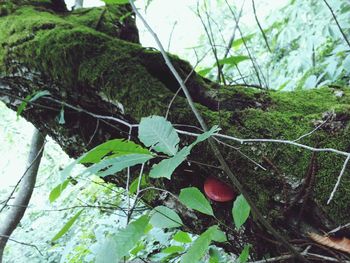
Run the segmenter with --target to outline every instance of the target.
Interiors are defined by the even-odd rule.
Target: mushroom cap
[[[211,177],[210,177],[205,180],[204,185],[204,191],[208,198],[214,201],[221,202],[227,202],[233,200],[235,196],[236,195],[234,191],[230,186],[219,180],[215,178]]]

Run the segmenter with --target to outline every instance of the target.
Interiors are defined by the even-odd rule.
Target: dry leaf
[[[329,237],[327,236],[322,236],[315,233],[308,233],[310,238],[317,243],[321,244],[328,247],[333,248],[340,251],[350,253],[350,239],[344,237],[340,238]]]

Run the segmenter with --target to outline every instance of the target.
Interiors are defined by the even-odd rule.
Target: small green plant
[[[179,149],[180,138],[172,124],[164,118],[159,116],[150,116],[140,121],[138,138],[146,148],[129,141],[118,139],[110,140],[94,148],[66,167],[62,174],[62,182],[53,189],[50,195],[50,202],[55,201],[66,188],[75,165],[79,163],[90,165],[78,175],[83,176],[95,174],[100,177],[113,175],[127,168],[137,165],[144,165],[150,160],[165,154],[167,157],[151,167],[148,177],[156,179],[163,178],[170,180],[173,172],[190,154],[193,147],[197,144],[216,134],[220,129],[216,126],[212,127],[208,132],[198,135],[194,142]],[[126,227],[112,233],[96,236],[96,242],[91,248],[91,257],[97,262],[109,262],[113,260],[132,257],[143,251],[146,246],[144,242],[145,236],[151,229],[176,229],[183,226],[181,216],[172,209],[165,206],[158,206],[136,217],[135,221],[127,222]],[[220,230],[218,224],[210,227],[194,241],[187,233],[180,231],[173,237],[175,244],[161,251],[157,260],[165,261],[175,257],[181,256],[181,262],[197,262],[207,253],[212,242],[226,242],[226,235]],[[210,203],[201,191],[193,186],[181,190],[178,200],[190,209],[215,217]],[[232,210],[234,221],[238,230],[248,218],[250,210],[248,204],[242,196],[238,196]],[[53,241],[57,240],[67,233],[72,226],[78,219],[82,211],[78,211],[54,237]],[[130,186],[128,191],[138,195],[144,176],[142,173]],[[249,248],[242,251],[239,261],[244,263],[249,254]]]

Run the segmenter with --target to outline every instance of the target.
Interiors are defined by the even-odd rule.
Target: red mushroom
[[[235,196],[235,193],[231,187],[223,182],[215,178],[211,177],[210,177],[205,180],[204,185],[204,191],[208,198],[214,201],[221,202],[225,202],[233,200]]]

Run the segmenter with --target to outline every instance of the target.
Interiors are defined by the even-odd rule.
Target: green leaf
[[[133,165],[140,164],[144,163],[154,157],[152,155],[138,154],[128,154],[130,155],[126,155],[109,159],[105,159],[91,166],[84,171],[83,174],[95,174],[101,177],[104,177],[109,175],[114,174],[128,167],[135,166]]]
[[[142,118],[139,127],[139,132],[138,136],[142,143],[148,147],[152,147],[156,151],[164,153],[170,156],[174,156],[178,150],[178,145],[180,140],[176,131],[170,122],[163,117],[159,116],[151,116],[146,118]]]
[[[234,66],[238,64],[243,61],[247,60],[250,58],[247,56],[231,56],[224,59],[221,59],[217,62],[219,62],[219,65],[224,65],[226,64]]]
[[[81,210],[77,213],[70,219],[68,221],[61,229],[52,239],[51,241],[53,242],[57,240],[63,236],[72,226],[76,221],[80,215],[83,211],[84,210]]]
[[[250,212],[250,207],[243,195],[239,195],[236,199],[233,206],[232,211],[232,213],[234,220],[235,225],[238,230],[244,223],[245,223],[249,216]]]
[[[219,242],[223,242],[227,241],[227,239],[225,233],[218,229],[217,230],[212,232],[211,239],[214,241]]]
[[[217,225],[215,225],[210,227],[195,240],[192,245],[188,250],[183,256],[181,259],[181,263],[189,263],[198,262],[205,254],[208,249],[211,242],[219,235],[220,235],[224,234],[223,233],[219,230]],[[220,232],[222,233],[222,234],[219,234]]]
[[[139,241],[137,245],[130,251],[130,254],[135,256],[141,251],[145,248],[145,244],[143,242]]]
[[[211,136],[217,133],[220,129],[218,126],[213,126],[210,130],[198,136],[194,142],[190,145],[182,149],[172,157],[173,158],[163,160],[157,164],[153,165],[150,175],[151,178],[159,178],[164,177],[168,179],[171,179],[171,175],[175,170],[187,157],[190,153],[191,149],[197,144],[207,139]]]
[[[254,37],[255,33],[251,33],[253,34],[250,34],[234,41],[232,43],[231,47],[235,49],[236,50],[243,44],[243,40],[247,42],[251,40]]]
[[[216,247],[210,247],[209,250],[209,254],[210,258],[209,259],[209,263],[218,263],[223,260],[222,259],[220,253]]]
[[[27,95],[20,105],[18,106],[16,116],[17,116],[17,120],[18,118],[26,107],[27,107],[28,102],[31,97],[31,95]]]
[[[69,184],[70,180],[68,179],[67,178],[64,182],[58,185],[53,189],[52,190],[49,195],[49,200],[51,203],[55,201],[61,194],[66,188]]]
[[[150,222],[154,227],[161,228],[168,228],[179,227],[183,225],[183,223],[181,219],[176,212],[164,206],[157,206],[151,211],[150,215],[151,217]]]
[[[174,171],[186,158],[190,153],[190,148],[185,146],[182,150],[175,154],[172,158],[163,160],[157,164],[153,165],[149,175],[152,178],[159,178],[164,177],[170,180],[171,176]]]
[[[17,110],[17,117],[21,116],[20,115],[26,107],[28,103],[28,102],[32,102],[40,98],[41,97],[45,96],[50,95],[50,92],[46,90],[42,90],[44,91],[39,91],[25,97],[25,98],[20,105]]]
[[[130,194],[134,194],[136,193],[139,179],[138,177],[130,184],[129,191]],[[147,185],[147,182],[145,177],[143,173],[142,175],[140,185],[140,190],[143,187]]]
[[[126,141],[123,139],[113,139],[99,145],[94,148],[85,154],[81,160],[80,159],[80,163],[96,163],[98,162],[107,155],[112,154],[114,158],[115,157],[131,154],[147,154],[151,155],[150,151],[147,149],[143,148],[140,146],[131,141]]]
[[[171,246],[169,247],[168,247],[161,251],[161,253],[170,254],[179,253],[184,251],[184,248],[180,246]]]
[[[130,2],[127,0],[101,0],[106,3],[104,4],[114,4],[118,5],[127,4]]]
[[[197,70],[197,74],[198,74],[203,77],[204,77],[214,68],[212,67],[208,67],[210,68],[205,68],[198,71]]]
[[[192,241],[192,240],[188,233],[181,231],[179,231],[174,235],[173,240],[174,240],[178,242],[185,243],[191,243]]]
[[[102,241],[98,240],[98,243],[95,245],[96,247],[93,252],[95,255],[95,263],[105,263],[116,262],[115,259],[118,254],[118,249],[117,249],[115,241],[111,238],[110,237],[103,240]]]
[[[246,263],[248,261],[249,255],[250,245],[246,245],[243,250],[240,254],[238,260],[239,263]]]
[[[146,227],[148,226],[149,218],[147,215],[144,215],[132,222],[127,225],[126,228],[122,229],[119,231],[112,237],[116,245],[117,251],[116,259],[115,257],[111,262],[119,262],[120,259],[125,256],[129,255],[129,251],[133,248],[145,233]]]
[[[218,133],[221,129],[216,125],[214,125],[211,129],[206,132],[203,133],[199,135],[195,141],[196,142],[194,142],[189,146],[191,149],[197,144],[200,142],[201,142]]]
[[[194,187],[190,187],[188,188],[182,189],[179,196],[179,200],[185,205],[190,208],[198,211],[208,215],[214,215],[213,212],[212,208],[210,204],[200,190]]]

